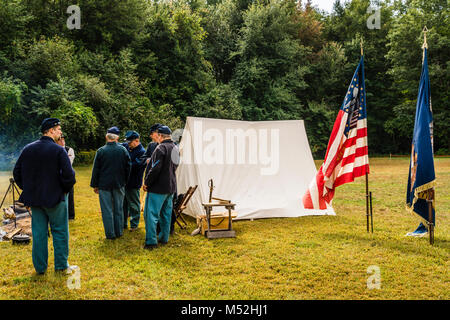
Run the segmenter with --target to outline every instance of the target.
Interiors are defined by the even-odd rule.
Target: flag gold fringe
[[[424,192],[435,187],[437,181],[433,180],[425,184],[415,188],[413,200],[411,207],[408,202],[406,205],[406,210],[412,214],[416,215],[414,216],[419,216],[421,222],[428,228],[428,225],[429,221],[425,219],[420,215],[416,212],[414,210],[414,206],[417,201],[418,201],[419,197],[419,193]],[[432,204],[433,208],[435,208],[435,197]]]

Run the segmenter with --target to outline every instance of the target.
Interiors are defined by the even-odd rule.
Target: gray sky
[[[334,0],[312,0],[313,7],[314,6],[316,6],[321,9],[326,11],[331,12],[332,7],[334,2]],[[303,2],[305,2],[304,0]]]

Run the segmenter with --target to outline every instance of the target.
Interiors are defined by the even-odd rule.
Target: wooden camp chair
[[[209,199],[209,203],[212,203],[212,200],[214,200],[218,201],[219,204],[229,204],[232,202],[229,200],[225,200],[220,198],[214,197],[213,198],[212,193],[214,188],[213,181],[211,178],[208,182],[208,185],[210,189]]]
[[[206,212],[207,229],[205,234],[208,239],[219,238],[233,238],[236,236],[235,232],[232,228],[232,212],[235,208],[235,204],[228,200],[222,199],[217,197],[213,197],[212,194],[214,187],[212,178],[208,182],[209,189],[210,187],[209,202],[207,203],[202,203],[203,206]],[[220,207],[224,206],[228,213],[228,228],[224,229],[211,229],[212,211],[213,207]],[[218,202],[213,203],[212,200],[216,200]]]
[[[187,227],[187,223],[182,216],[183,210],[186,208],[189,201],[196,190],[198,186],[198,185],[193,186],[195,187],[189,187],[187,191],[178,205],[173,209],[175,213],[175,222],[179,225],[181,229],[185,229]],[[183,224],[180,223],[181,220]]]

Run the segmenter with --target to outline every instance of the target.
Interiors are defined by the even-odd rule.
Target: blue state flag
[[[427,50],[425,47],[417,102],[413,137],[406,198],[407,209],[414,212],[420,216],[424,222],[428,221],[429,212],[428,208],[427,199],[432,199],[432,223],[435,224],[435,192],[434,194],[435,176],[433,150],[433,125],[431,103],[429,77],[427,59]]]

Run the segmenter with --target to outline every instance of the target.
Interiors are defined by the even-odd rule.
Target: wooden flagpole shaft
[[[434,227],[432,215],[432,202],[430,188],[427,192],[427,196],[428,212],[428,229],[430,240],[430,244],[433,245],[434,243]]]
[[[370,200],[370,212],[371,228],[371,233],[373,233],[373,217],[372,202],[372,193],[371,191],[369,192],[370,198],[369,196]]]
[[[368,182],[368,176],[367,171],[365,175],[366,179],[366,212],[367,228],[367,232],[369,232],[369,199]]]

